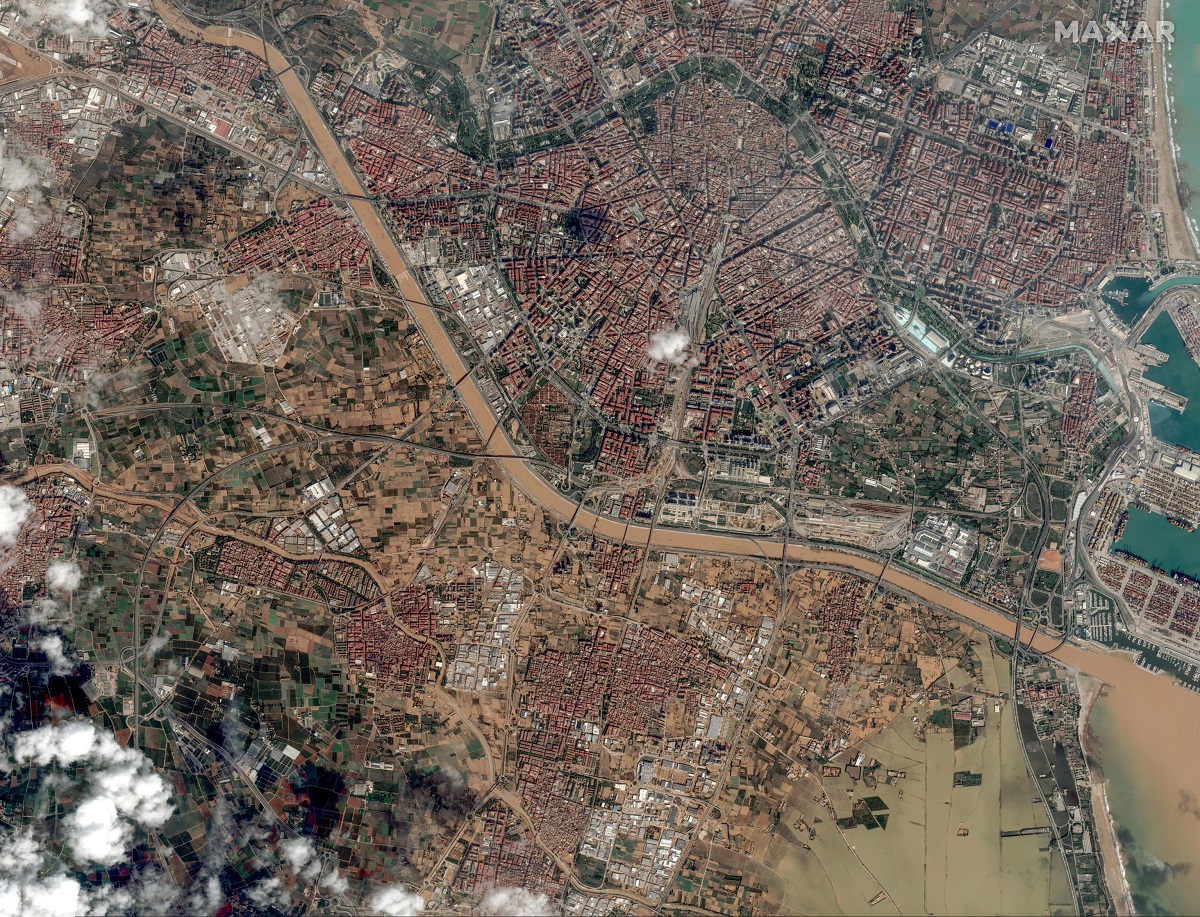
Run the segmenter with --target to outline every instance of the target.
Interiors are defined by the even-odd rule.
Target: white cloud
[[[156,870],[141,873],[133,887],[135,906],[129,910],[136,914],[155,915],[173,914],[180,911],[180,892],[168,876]],[[93,909],[100,915],[100,909],[94,900]],[[121,907],[121,901],[118,897],[116,904]],[[115,911],[107,911],[103,913],[115,913]]]
[[[0,191],[16,194],[37,187],[42,177],[36,160],[9,153],[6,141],[0,139]]]
[[[561,911],[555,909],[546,895],[535,893],[521,887],[501,887],[488,892],[479,903],[480,914],[489,917],[561,917]]]
[[[279,310],[286,308],[286,300],[283,295],[283,280],[279,275],[271,273],[259,273],[234,292],[229,292],[229,284],[234,278],[230,278],[224,283],[218,283],[213,291],[215,298],[224,305],[229,305],[240,299],[243,304],[242,310],[250,320],[264,309]]]
[[[54,600],[47,598],[40,598],[31,603],[26,612],[27,623],[36,626],[48,625],[57,618],[64,611]]]
[[[284,861],[292,871],[299,874],[302,869],[310,864],[316,855],[315,847],[310,840],[304,837],[283,839],[279,845],[279,851]]]
[[[113,738],[107,737],[118,752],[106,767],[92,776],[92,789],[115,801],[118,811],[145,827],[156,828],[165,823],[173,813],[169,790],[162,779],[153,769],[153,765],[139,750],[119,747]]]
[[[55,762],[67,766],[86,759],[91,753],[96,737],[96,729],[90,722],[83,720],[71,720],[59,725],[48,725],[32,731],[17,733],[11,737],[12,755],[20,764],[31,763],[43,767]]]
[[[255,907],[265,910],[280,901],[280,897],[285,894],[282,888],[282,884],[278,878],[271,877],[254,886],[245,892],[246,897]]]
[[[11,739],[12,755],[18,764],[34,764],[43,767],[55,762],[62,766],[85,765],[80,776],[87,788],[87,796],[61,823],[76,861],[111,865],[121,861],[132,839],[135,827],[154,828],[163,825],[173,811],[168,787],[145,756],[136,749],[121,746],[112,734],[99,731],[87,720],[72,720],[13,735]]]
[[[349,891],[349,883],[340,873],[334,865],[321,879],[319,883],[321,887],[326,888],[333,896],[345,896]]]
[[[11,312],[18,317],[27,325],[32,325],[39,320],[46,303],[46,293],[32,293],[21,291],[0,291],[0,306]],[[16,229],[10,223],[10,238],[19,241],[14,233]]]
[[[219,878],[220,873],[227,859],[230,841],[238,833],[246,843],[256,844],[262,837],[255,823],[251,822],[236,826],[223,799],[219,798],[205,827],[206,851],[199,873],[193,881],[188,891],[184,911],[190,917],[206,917],[217,913],[226,904]]]
[[[651,334],[647,350],[647,354],[652,360],[677,365],[688,363],[693,359],[690,350],[692,341],[685,330],[677,329],[662,329]]]
[[[275,364],[283,354],[286,343],[298,320],[298,316],[289,306],[289,296],[282,276],[271,273],[260,273],[247,281],[239,274],[209,285],[205,291],[213,297],[213,307],[216,313],[227,317],[227,325],[236,326],[236,333],[230,334],[221,328],[217,329],[217,342],[226,360],[256,364]]]
[[[85,912],[84,896],[78,882],[60,872],[42,875],[45,857],[44,852],[29,832],[11,833],[0,834],[0,915],[6,917],[24,915],[43,917],[72,917]]]
[[[132,839],[133,827],[121,815],[113,799],[103,796],[91,796],[67,816],[63,824],[70,838],[70,842],[76,861],[100,863],[110,865],[123,859]]]
[[[23,241],[32,237],[37,231],[50,217],[50,208],[46,207],[40,192],[34,191],[29,193],[27,203],[16,208],[7,226],[8,239],[15,242]]]
[[[12,241],[21,241],[30,237],[50,215],[44,196],[39,186],[43,178],[44,161],[9,153],[6,143],[0,139],[0,204],[11,194],[15,205],[6,227],[8,238]]]
[[[46,30],[56,34],[82,38],[95,38],[104,37],[108,31],[107,17],[114,11],[114,5],[108,0],[47,0],[42,5],[33,0],[19,0],[19,7],[24,13]]]
[[[313,843],[307,837],[295,837],[281,841],[278,849],[286,865],[302,880],[309,882],[315,882],[335,895],[345,895],[349,889],[348,881],[341,876],[335,864],[326,865],[321,860]]]
[[[112,886],[81,886],[77,880],[63,871],[61,865],[48,855],[32,833],[0,830],[0,917],[114,917],[127,914],[170,914],[178,911],[178,893],[160,873],[150,871],[134,876],[134,881],[120,889]]]
[[[370,902],[371,912],[386,917],[415,917],[424,911],[425,905],[423,897],[419,894],[410,892],[403,886],[385,886],[378,889],[373,895]]]
[[[152,658],[168,645],[170,641],[169,635],[160,634],[153,637],[145,643],[142,649],[143,655],[148,659]]]
[[[0,548],[11,548],[15,545],[21,528],[32,512],[32,506],[24,491],[11,485],[0,485]]]
[[[153,827],[170,813],[167,789],[140,751],[121,747],[113,735],[82,719],[59,722],[26,732],[5,734],[5,725],[0,722],[0,775],[17,765],[78,766],[77,778],[86,798],[59,822],[59,829],[78,860],[91,860],[109,865],[121,862],[134,823]],[[184,899],[170,877],[156,868],[132,870],[123,886],[78,882],[32,830],[0,829],[0,917],[119,917],[150,914],[185,914],[196,917],[203,911]],[[45,782],[72,783],[64,774],[44,774]]]
[[[45,578],[47,586],[51,592],[62,594],[71,594],[79,587],[81,580],[81,569],[77,563],[65,560],[55,560],[49,564]]]
[[[63,639],[57,634],[50,634],[41,637],[32,642],[34,647],[44,653],[51,664],[51,670],[53,675],[68,675],[74,668],[74,662],[65,650]]]
[[[198,879],[193,885],[188,895],[186,911],[187,915],[209,915],[214,914],[224,905],[225,901],[218,876],[213,871],[209,874]]]

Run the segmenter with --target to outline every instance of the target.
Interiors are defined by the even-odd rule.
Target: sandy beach
[[[1198,255],[1189,227],[1185,208],[1180,191],[1180,180],[1176,162],[1167,95],[1165,45],[1154,42],[1152,56],[1153,85],[1152,102],[1152,136],[1158,172],[1158,200],[1156,204],[1163,217],[1166,239],[1167,257],[1174,259],[1196,259]],[[1162,0],[1148,0],[1146,19],[1152,23],[1162,18]]]
[[[1122,861],[1114,823],[1108,805],[1105,782],[1097,753],[1096,740],[1089,727],[1089,717],[1096,701],[1101,695],[1105,686],[1097,680],[1081,673],[1076,673],[1081,702],[1079,724],[1081,745],[1088,761],[1089,776],[1092,784],[1092,804],[1096,822],[1097,840],[1103,862],[1106,882],[1113,896],[1117,917],[1131,917],[1135,912]]]

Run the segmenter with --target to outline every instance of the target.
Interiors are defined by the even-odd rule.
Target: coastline
[[[1079,737],[1088,768],[1098,846],[1101,854],[1106,882],[1111,892],[1117,917],[1132,917],[1136,914],[1125,870],[1123,857],[1107,795],[1107,781],[1104,777],[1095,737],[1090,726],[1090,718],[1096,702],[1104,693],[1106,687],[1103,683],[1080,672],[1075,672],[1081,706],[1079,718]]]
[[[1119,829],[1122,840],[1111,847],[1111,865],[1106,863],[1105,878],[1114,899],[1120,900],[1127,885],[1140,913],[1195,914],[1200,895],[1200,821],[1193,813],[1200,800],[1197,794],[1194,762],[1200,759],[1200,730],[1188,727],[1200,719],[1200,694],[1183,689],[1173,677],[1138,666],[1129,651],[1117,650],[1089,659],[1069,645],[1060,650],[1060,661],[1103,682],[1103,693],[1097,694],[1090,709],[1084,737],[1088,741],[1089,771],[1094,793],[1103,788],[1110,813],[1096,829],[1101,842]],[[1096,822],[1104,805],[1095,795]],[[1107,850],[1096,844],[1103,856]]]
[[[1166,246],[1166,258],[1177,260],[1196,260],[1200,254],[1200,245],[1184,204],[1183,184],[1175,145],[1172,104],[1165,44],[1153,43],[1150,67],[1153,86],[1151,109],[1153,125],[1151,136],[1157,152],[1155,156],[1157,167],[1157,208],[1162,213]],[[1155,21],[1165,17],[1165,3],[1161,0],[1147,0],[1146,20]]]

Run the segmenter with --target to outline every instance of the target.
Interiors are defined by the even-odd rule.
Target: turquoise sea
[[[1169,573],[1179,572],[1196,579],[1200,580],[1200,531],[1190,532],[1173,525],[1163,516],[1132,508],[1121,540],[1114,547],[1139,557],[1158,568]]]
[[[1175,40],[1167,54],[1171,76],[1172,111],[1174,119],[1174,140],[1177,152],[1177,161],[1183,181],[1192,191],[1186,205],[1193,228],[1200,224],[1200,5],[1193,0],[1172,0],[1164,17],[1175,24]]]
[[[1110,281],[1100,288],[1100,295],[1109,305],[1117,316],[1126,324],[1132,326],[1145,312],[1153,301],[1154,295],[1150,293],[1150,282],[1144,278],[1122,277]]]
[[[1186,408],[1182,413],[1152,401],[1149,409],[1152,431],[1158,439],[1200,452],[1200,368],[1187,351],[1184,341],[1171,316],[1166,311],[1157,317],[1141,340],[1168,356],[1166,363],[1146,370],[1145,378],[1189,399]]]
[[[1132,277],[1123,277],[1112,279],[1101,288],[1100,294],[1107,302],[1119,319],[1127,325],[1132,326],[1147,312],[1159,295],[1175,286],[1183,284],[1200,284],[1200,277],[1180,276],[1163,280],[1151,287],[1150,282],[1144,278]]]

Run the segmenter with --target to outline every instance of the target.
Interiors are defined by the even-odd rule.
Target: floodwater
[[[814,804],[811,790],[796,794],[782,821],[788,825],[802,811],[807,823],[817,828],[815,837],[802,837],[812,848],[804,851],[798,840],[773,842],[770,865],[785,882],[783,913],[976,914],[1071,914],[1070,891],[1059,853],[1046,849],[1045,835],[1000,838],[1001,832],[1046,826],[1046,814],[1026,765],[1011,707],[1005,704],[999,712],[987,706],[987,724],[972,744],[956,750],[951,732],[928,733],[922,742],[915,737],[911,717],[925,718],[930,709],[924,702],[910,703],[892,724],[861,743],[861,751],[907,776],[892,785],[883,782],[869,789],[843,775],[823,781],[838,815],[849,815],[853,804],[846,791],[879,797],[888,820],[884,830],[850,829],[841,835],[832,823],[832,815]],[[993,696],[1011,692],[1006,660],[979,649],[984,689]],[[955,787],[954,773],[965,770],[981,776],[979,786]],[[959,669],[950,670],[948,681],[961,686],[971,682]],[[870,900],[884,890],[890,899],[870,907]],[[838,901],[832,910],[828,898],[835,887]]]

